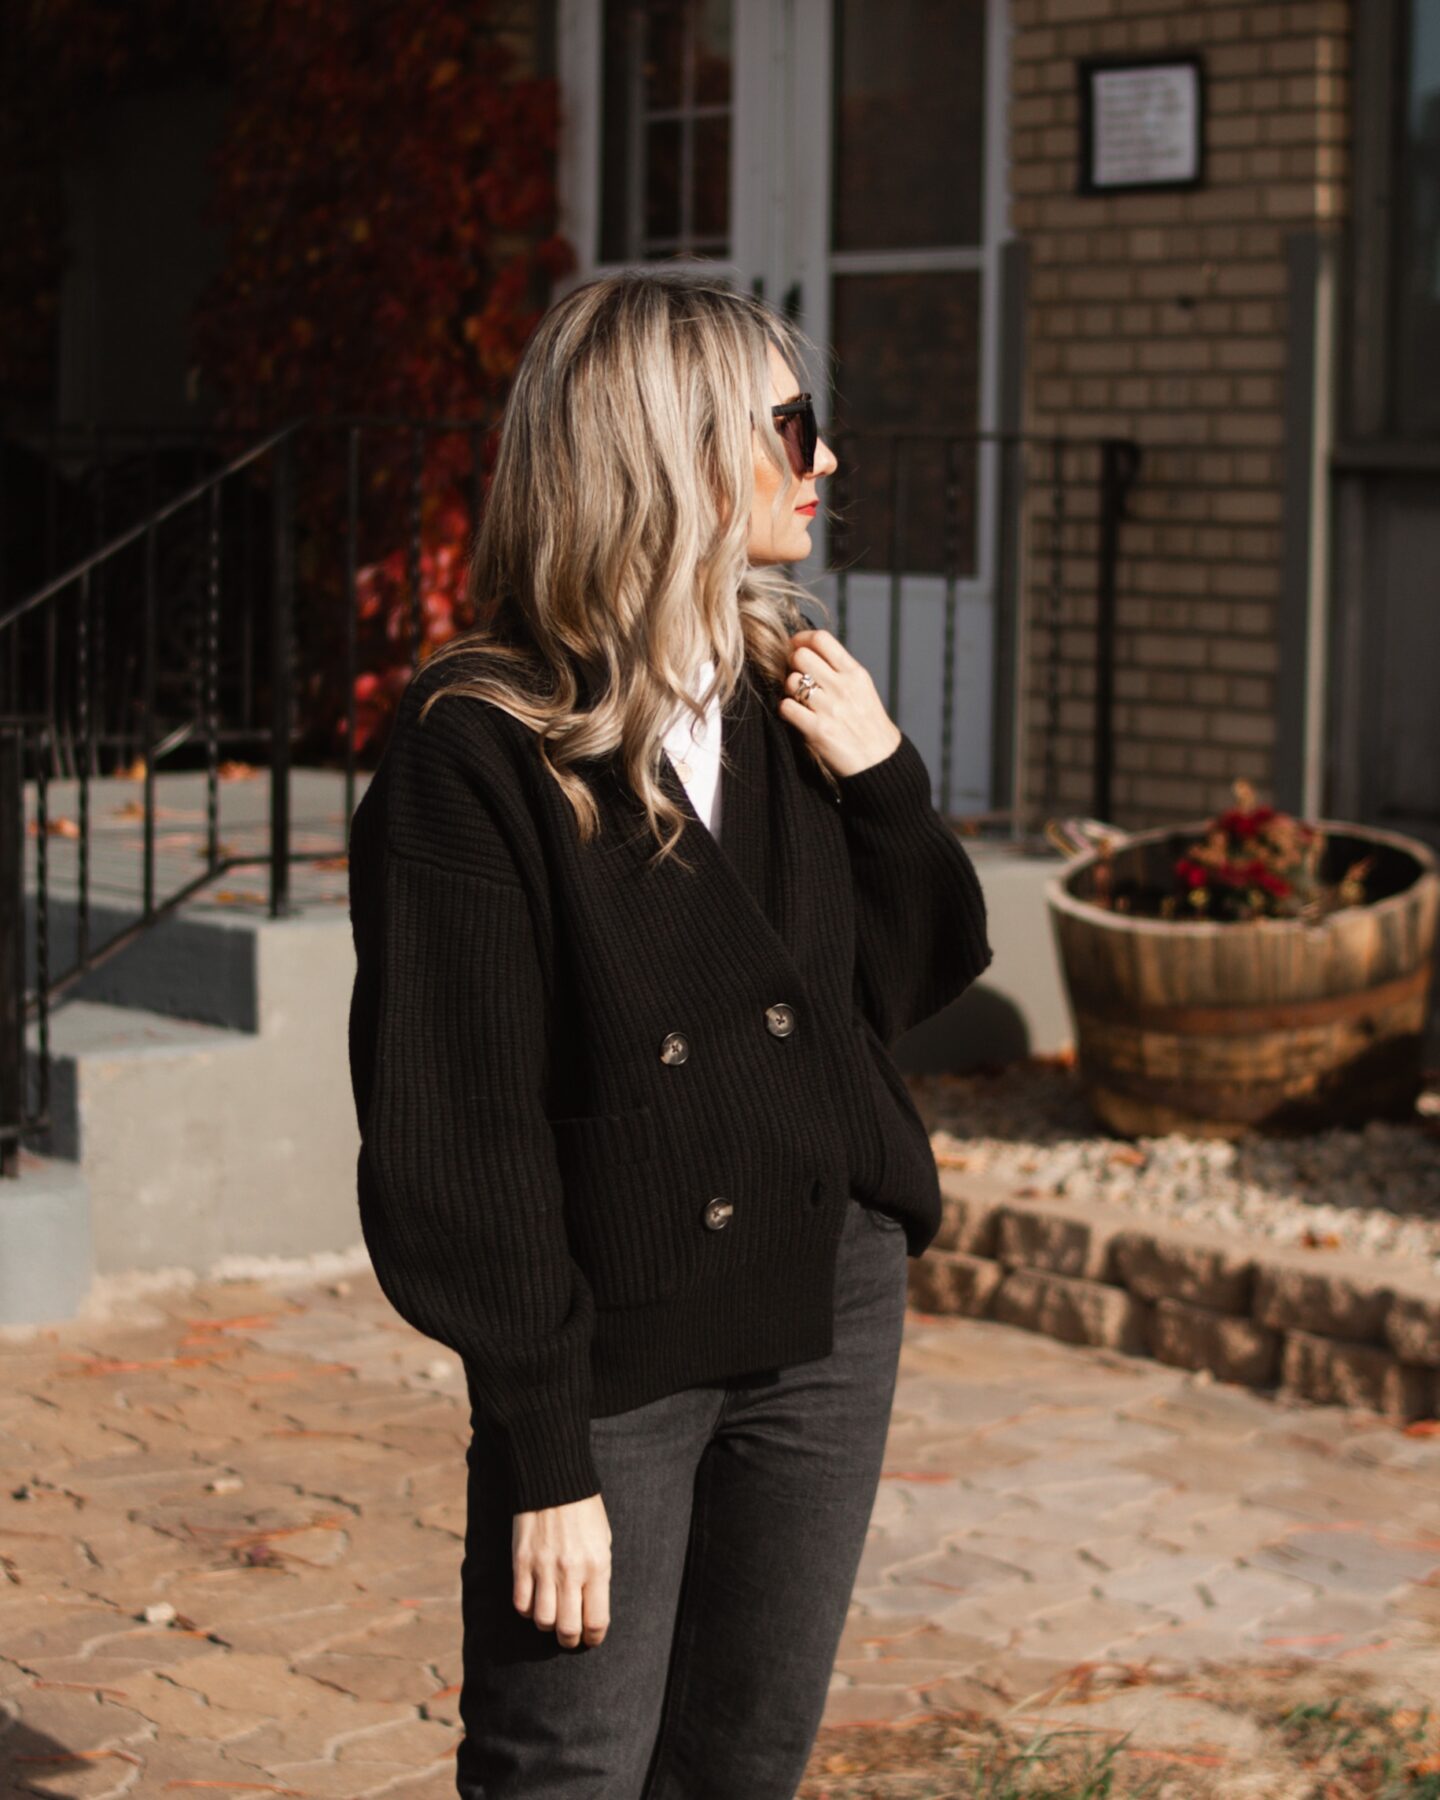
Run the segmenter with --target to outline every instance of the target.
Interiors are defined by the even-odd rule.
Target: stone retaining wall
[[[932,1247],[910,1267],[909,1304],[922,1311],[993,1319],[1071,1342],[1124,1351],[1292,1397],[1364,1408],[1403,1422],[1440,1416],[1440,1280],[1409,1264],[1327,1249],[1254,1244],[1113,1206],[1030,1197],[994,1177],[941,1170],[944,1218]]]

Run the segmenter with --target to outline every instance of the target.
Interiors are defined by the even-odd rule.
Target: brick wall
[[[1012,0],[1011,188],[1014,229],[1030,246],[1026,424],[1031,432],[1131,436],[1150,447],[1135,491],[1119,577],[1113,818],[1130,829],[1213,811],[1228,800],[1230,780],[1244,774],[1269,798],[1275,737],[1276,609],[1281,585],[1288,233],[1337,220],[1346,204],[1350,0],[1249,0]],[[1096,514],[1092,491],[1067,495],[1062,582],[1052,582],[1033,564],[1026,594],[1021,788],[1030,812],[1088,810],[1092,791]],[[1205,184],[1194,192],[1079,196],[1078,57],[1197,50],[1206,64]],[[1093,459],[1075,458],[1073,472],[1093,471]]]

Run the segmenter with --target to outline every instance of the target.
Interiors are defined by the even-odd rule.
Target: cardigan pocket
[[[664,1297],[676,1287],[681,1274],[681,1259],[666,1212],[653,1109],[646,1105],[622,1111],[550,1119],[563,1186],[570,1253],[589,1280],[597,1308],[632,1306]]]
[[[884,1131],[885,1176],[883,1186],[887,1196],[931,1187],[937,1179],[933,1147],[930,1142],[929,1131],[901,1072],[869,1019],[857,1009],[854,1016],[867,1045],[867,1061],[874,1081],[881,1083],[881,1092],[888,1094],[902,1121],[908,1144],[906,1153],[901,1157],[892,1131]]]

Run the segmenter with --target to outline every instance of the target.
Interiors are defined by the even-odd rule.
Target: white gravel
[[[1411,1260],[1440,1276],[1440,1077],[1429,1082],[1411,1123],[1372,1122],[1360,1130],[1335,1129],[1289,1139],[1252,1134],[1237,1141],[1193,1138],[1178,1133],[1127,1140],[1106,1133],[1086,1107],[1075,1072],[1063,1059],[1036,1058],[978,1074],[911,1076],[910,1085],[942,1164],[1010,1178],[1030,1194],[1118,1204],[1142,1213],[1233,1232],[1243,1239],[1326,1246]]]

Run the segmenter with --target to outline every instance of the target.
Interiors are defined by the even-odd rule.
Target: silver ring
[[[796,696],[800,703],[809,706],[809,696],[812,690],[818,685],[815,677],[807,672],[801,672],[799,690]]]

